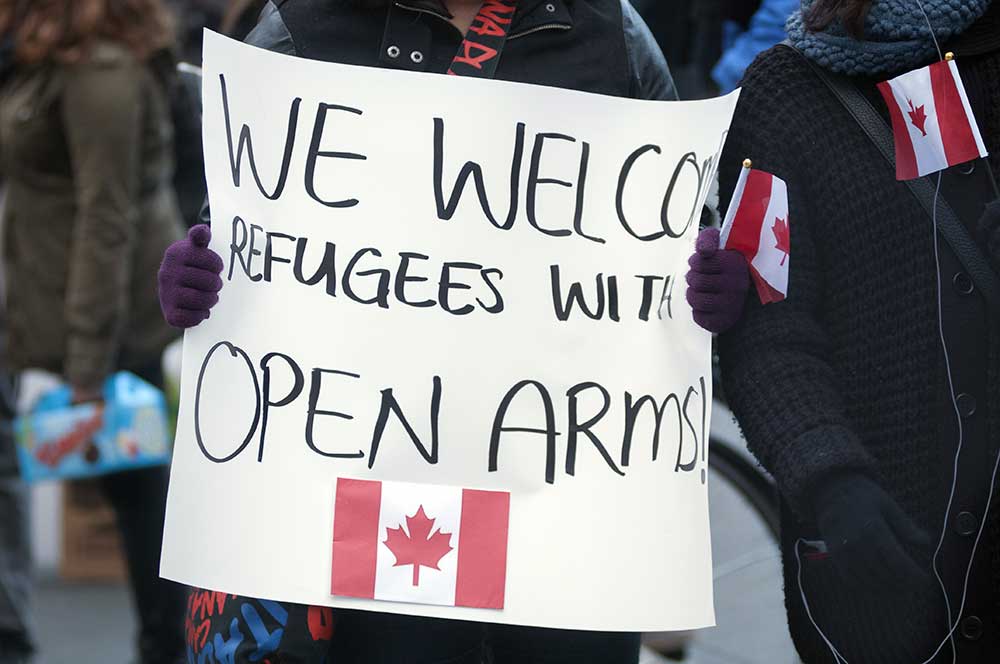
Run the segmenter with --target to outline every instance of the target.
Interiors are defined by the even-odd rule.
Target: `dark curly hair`
[[[0,0],[0,37],[12,37],[14,45],[14,56],[18,62],[29,64],[50,60],[61,62],[76,62],[85,57],[95,42],[103,39],[123,44],[142,61],[168,47],[172,43],[173,35],[172,25],[166,10],[159,0]]]
[[[863,37],[864,31],[864,24],[872,4],[873,0],[816,0],[804,16],[805,26],[812,31],[822,31],[836,21],[840,21],[848,32],[848,33],[857,38]]]

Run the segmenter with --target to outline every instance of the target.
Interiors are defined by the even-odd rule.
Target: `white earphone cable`
[[[1000,464],[1000,452],[995,460],[986,504],[964,577],[961,600],[957,613],[952,614],[949,596],[938,567],[938,560],[945,537],[957,487],[959,461],[964,441],[964,431],[963,420],[955,392],[950,359],[944,329],[942,307],[942,287],[937,215],[937,207],[942,177],[939,171],[937,179],[932,217],[934,250],[936,270],[938,328],[943,351],[950,395],[958,426],[958,443],[954,459],[952,481],[941,532],[932,562],[933,571],[943,595],[948,617],[948,632],[931,655],[920,664],[930,664],[947,643],[951,644],[953,664],[958,661],[954,635],[966,604],[971,571],[988,517]],[[802,583],[802,566],[798,546],[806,541],[800,538],[795,545],[795,553],[797,568],[797,579],[800,595],[810,622],[834,656],[836,664],[849,664],[826,635],[814,619]]]

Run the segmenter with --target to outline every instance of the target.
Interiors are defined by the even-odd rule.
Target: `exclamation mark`
[[[701,451],[701,459],[702,463],[701,474],[701,481],[703,485],[707,483],[707,466],[706,462],[708,441],[707,436],[707,394],[705,377],[703,375],[700,379],[702,402],[702,428]]]

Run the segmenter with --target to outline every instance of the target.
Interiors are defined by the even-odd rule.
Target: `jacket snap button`
[[[967,295],[972,294],[975,288],[974,284],[970,276],[962,271],[954,275],[953,280],[953,284],[955,288],[960,294]]]
[[[555,4],[550,3],[546,5],[546,11],[550,13],[554,13],[556,10]]]
[[[977,616],[969,616],[962,621],[960,630],[963,637],[968,640],[973,641],[979,640],[983,634],[983,621]]]
[[[954,529],[957,534],[964,537],[968,537],[976,533],[979,525],[977,517],[970,512],[962,512],[956,515],[954,522]]]
[[[401,52],[399,47],[395,45],[390,45],[387,50],[387,54],[390,58],[394,59],[398,58]]]
[[[966,393],[960,393],[956,398],[958,409],[962,417],[969,418],[975,414],[977,409],[977,401],[973,396]]]
[[[423,53],[419,51],[413,51],[410,56],[411,60],[416,64],[422,63],[424,59]]]

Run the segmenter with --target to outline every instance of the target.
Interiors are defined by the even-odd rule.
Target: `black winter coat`
[[[515,17],[495,78],[633,98],[667,100],[677,96],[663,55],[641,18],[626,0],[522,0]],[[359,0],[269,0],[259,23],[247,38],[248,43],[282,53],[338,63],[445,73],[457,52],[464,36],[449,22],[450,15],[441,0],[401,0],[390,3],[372,3]]]
[[[966,570],[981,523],[986,522],[955,635],[959,664],[1000,662],[1000,505],[995,491],[990,511],[985,510],[1000,439],[1000,309],[988,303],[946,242],[940,241],[941,289],[944,324],[964,436],[958,464],[958,487],[951,510],[945,515],[959,435],[938,330],[938,283],[931,220],[856,123],[800,55],[781,45],[763,54],[748,70],[722,164],[721,191],[732,192],[743,158],[788,182],[792,252],[788,300],[763,307],[751,293],[744,319],[721,340],[724,387],[753,451],[776,479],[785,501],[782,541],[787,612],[794,641],[806,664],[835,662],[808,618],[801,598],[794,544],[799,538],[818,539],[811,493],[824,477],[850,469],[877,479],[936,543],[944,525],[941,566],[953,613],[958,614]],[[935,580],[895,596],[877,595],[842,581],[828,558],[802,556],[802,585],[817,623],[850,664],[921,664],[948,633],[944,600]],[[991,31],[992,43],[952,44],[996,172],[1000,169],[1000,31]],[[976,216],[994,195],[982,160],[951,169],[944,174],[946,199],[953,179],[979,182],[952,206],[973,206]],[[977,264],[998,272],[1000,260],[980,241]],[[887,114],[872,81],[856,80],[857,86]],[[935,662],[952,662],[948,644]],[[921,563],[931,569],[930,554]]]
[[[495,78],[638,99],[674,100],[678,97],[667,63],[649,29],[627,0],[521,0]],[[260,20],[245,40],[248,44],[283,54],[345,64],[382,67],[445,74],[458,51],[464,35],[448,20],[452,16],[440,0],[399,0],[391,3],[374,0],[269,0],[261,13]],[[200,212],[200,223],[212,223],[208,200]]]

